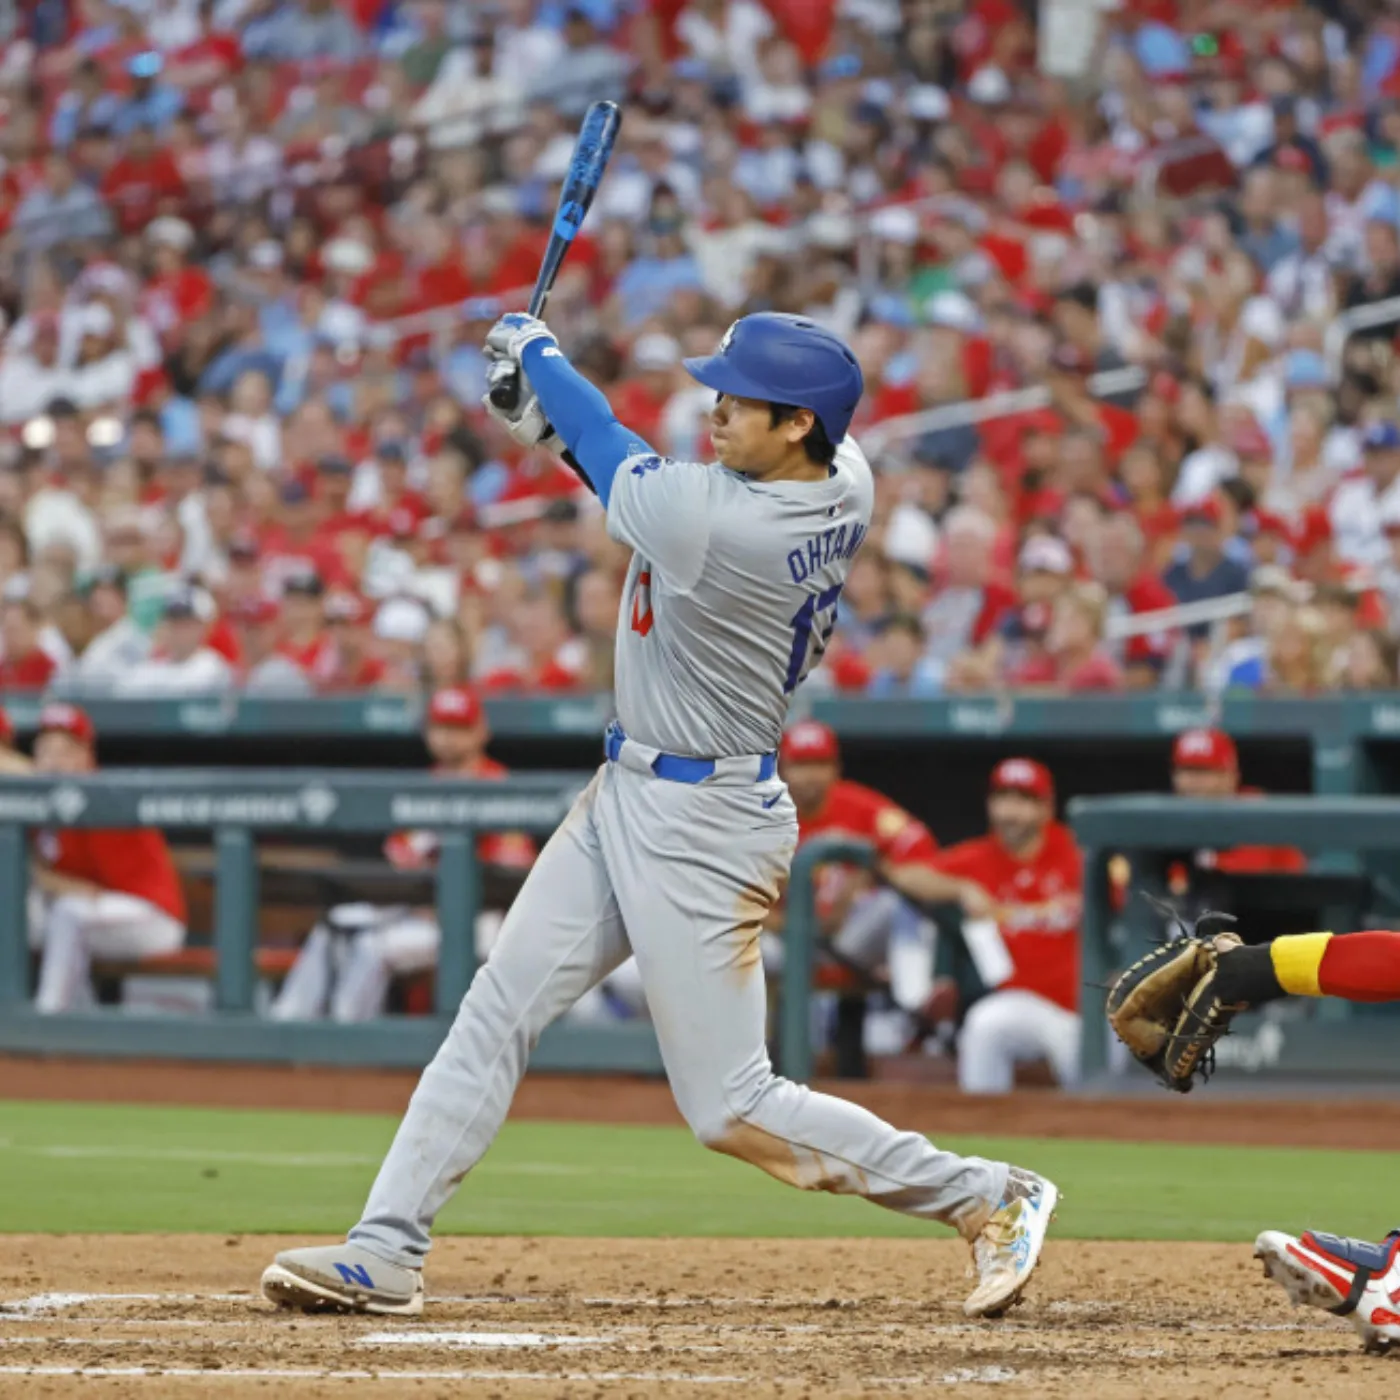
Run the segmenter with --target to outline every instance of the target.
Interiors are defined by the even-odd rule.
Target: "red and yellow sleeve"
[[[1325,932],[1285,936],[1274,940],[1270,946],[1273,969],[1281,988],[1288,994],[1303,996],[1330,996],[1358,1002],[1381,1002],[1400,999],[1400,931],[1368,930],[1340,936]]]

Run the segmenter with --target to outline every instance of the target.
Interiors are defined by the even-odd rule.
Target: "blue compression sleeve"
[[[652,447],[618,421],[604,395],[572,367],[562,354],[543,354],[549,343],[540,339],[525,346],[521,361],[551,424],[572,453],[606,508],[617,469],[628,457],[655,453]]]

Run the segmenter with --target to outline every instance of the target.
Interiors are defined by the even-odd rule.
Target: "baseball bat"
[[[563,185],[549,240],[527,308],[528,315],[541,316],[560,268],[592,204],[613,149],[621,121],[621,110],[616,102],[602,101],[592,104],[583,118]],[[493,379],[488,393],[494,406],[508,412],[518,405],[520,390],[519,376],[514,366],[507,365]]]

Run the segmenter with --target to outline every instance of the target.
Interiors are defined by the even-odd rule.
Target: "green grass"
[[[339,1233],[354,1222],[396,1123],[391,1117],[0,1101],[0,1232],[150,1231]],[[919,1236],[929,1227],[856,1201],[798,1193],[735,1161],[706,1152],[679,1128],[510,1123],[445,1213],[438,1228],[447,1233],[631,1236]],[[1066,1194],[1056,1234],[1070,1238],[1246,1240],[1265,1227],[1296,1229],[1309,1225],[1375,1237],[1394,1226],[1400,1154],[956,1137],[940,1145],[1024,1163],[1055,1178]]]

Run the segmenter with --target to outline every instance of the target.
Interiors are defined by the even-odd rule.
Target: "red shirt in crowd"
[[[155,151],[149,161],[137,163],[128,156],[119,157],[109,169],[102,183],[101,194],[114,213],[123,233],[133,233],[143,228],[157,216],[162,200],[182,198],[187,187],[171,153],[162,149]]]
[[[43,689],[47,685],[57,669],[55,661],[44,650],[36,648],[22,656],[0,660],[0,690],[32,690]]]
[[[157,277],[148,282],[140,297],[139,310],[163,339],[175,340],[184,325],[201,318],[213,308],[215,296],[214,285],[208,275],[199,267],[184,267],[169,275]]]
[[[159,831],[148,828],[127,830],[65,829],[41,835],[38,849],[55,872],[90,882],[109,892],[126,894],[156,906],[182,924],[186,922],[187,914],[183,889],[164,836]]]
[[[1082,908],[1082,859],[1069,829],[1058,822],[1050,822],[1038,854],[1026,862],[1015,859],[993,835],[965,841],[939,854],[933,864],[948,874],[973,881],[989,893],[998,905],[998,923],[1014,971],[998,990],[1017,989],[1031,991],[1072,1012],[1079,1008],[1079,932]]]

